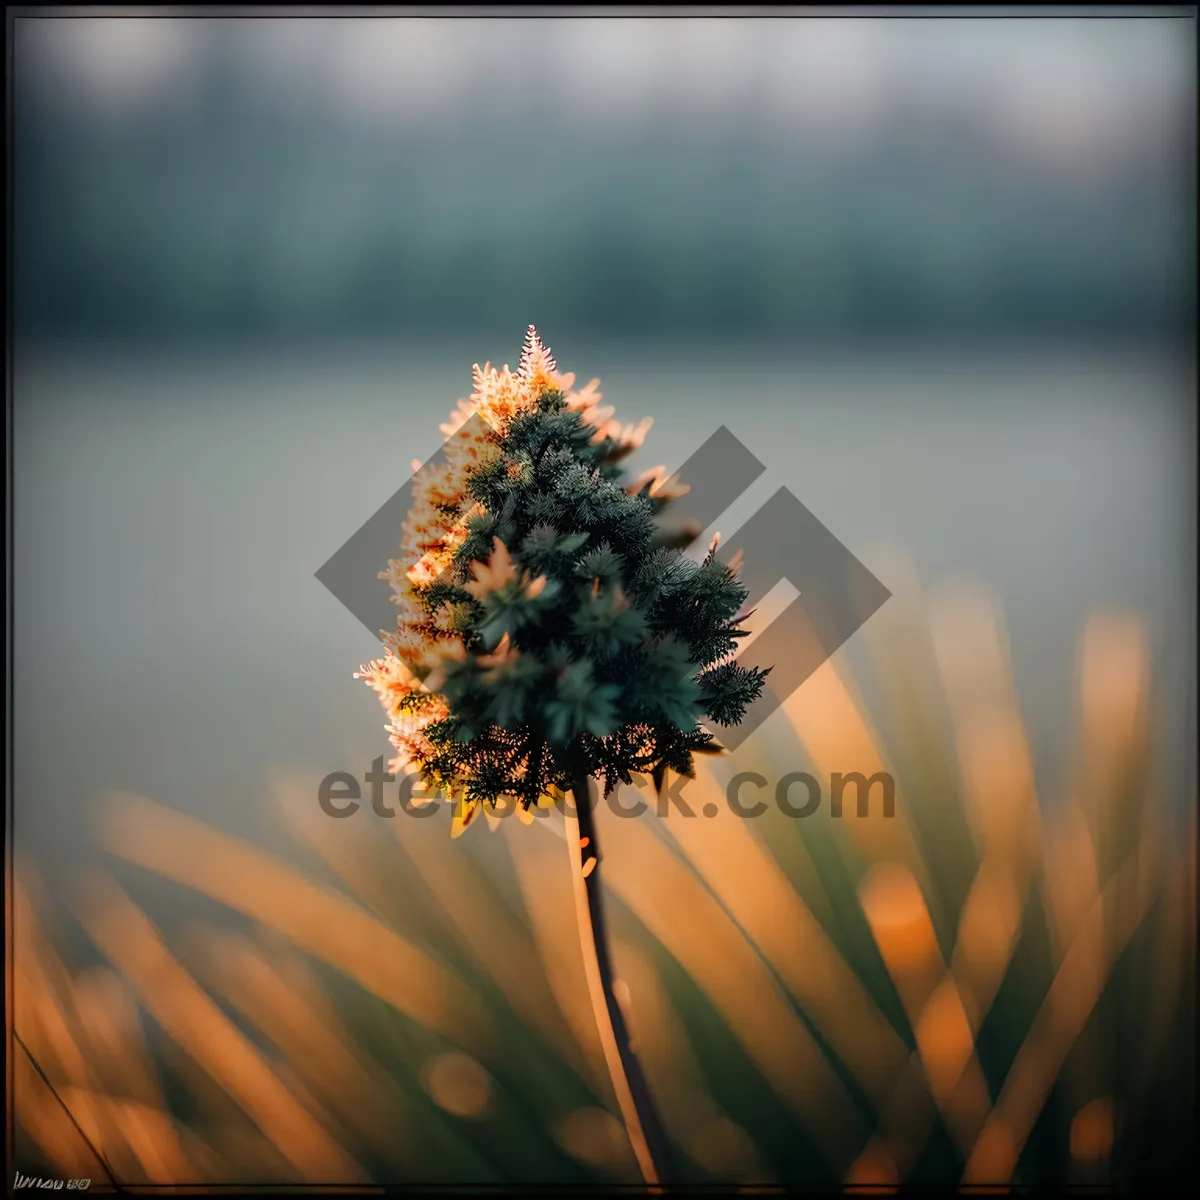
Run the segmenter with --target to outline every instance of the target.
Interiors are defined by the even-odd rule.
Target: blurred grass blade
[[[964,1151],[972,1145],[990,1107],[990,1098],[974,1045],[974,1034],[961,992],[941,952],[929,911],[916,879],[900,865],[884,864],[874,867],[860,885],[863,909],[913,1028],[921,1064],[939,1112]],[[914,1146],[924,1141],[930,1131],[919,1119],[928,1117],[928,1108],[919,1104],[911,1114],[912,1122],[902,1129],[903,1139]],[[905,1122],[905,1113],[891,1112]],[[914,1087],[906,1078],[905,1091]]]
[[[394,1087],[383,1088],[367,1064],[360,1059],[333,1011],[283,977],[265,959],[260,949],[249,939],[193,925],[186,942],[203,968],[201,978],[271,1039],[304,1086],[337,1121],[330,1131],[336,1136],[339,1127],[362,1137],[373,1152],[384,1159],[401,1165],[413,1149],[409,1107],[402,1094]]]
[[[109,878],[92,870],[77,880],[74,911],[85,931],[138,990],[143,1003],[166,1032],[234,1098],[308,1182],[357,1181],[364,1178],[361,1168],[338,1146],[273,1073],[260,1054],[219,1009],[168,950],[154,926]]]
[[[664,823],[698,873],[764,955],[871,1098],[878,1105],[890,1093],[908,1057],[906,1047],[769,854],[741,818],[726,805],[719,785],[705,764],[698,764],[696,777],[686,787],[689,803],[699,808],[710,802],[717,810],[714,817],[696,820],[679,817]]]
[[[648,929],[688,971],[728,1023],[731,1030],[766,1079],[811,1134],[839,1175],[860,1147],[865,1133],[862,1116],[847,1090],[746,939],[696,877],[650,832],[643,820],[615,818],[600,804],[595,812],[606,854],[606,881]]]
[[[767,1181],[748,1133],[731,1123],[714,1101],[686,1035],[685,1026],[676,1011],[648,954],[627,940],[614,945],[620,997],[627,1010],[636,1050],[642,1061],[671,1136],[694,1160],[717,1178],[748,1183],[763,1183]]]
[[[880,774],[891,775],[874,735],[847,685],[852,673],[844,652],[824,662],[782,706],[790,727],[812,760],[823,785],[827,779],[832,792],[834,777],[860,773],[867,781]],[[896,788],[893,816],[885,816],[881,801],[875,796],[864,813],[859,811],[854,788],[847,786],[842,814],[836,821],[836,837],[847,840],[856,858],[855,869],[864,870],[879,862],[899,862],[914,874],[929,894],[926,869],[905,813],[906,804],[900,787]]]
[[[112,793],[101,815],[99,841],[111,853],[191,888],[284,933],[299,946],[332,965],[400,1011],[459,1044],[478,1047],[485,1037],[485,1021],[469,992],[448,971],[374,917],[341,896],[244,843],[190,817],[130,793]]]
[[[1113,962],[1137,929],[1155,898],[1155,888],[1145,886],[1130,898],[1125,882],[1131,876],[1137,879],[1158,854],[1156,838],[1147,838],[1110,879],[1086,918],[1063,961],[1028,1034],[1014,1060],[992,1112],[972,1152],[963,1175],[963,1183],[1005,1183],[1012,1175],[1023,1147],[1067,1055],[1083,1029],[1102,992]],[[1117,940],[1108,944],[1104,933],[1112,927]],[[1132,898],[1134,905],[1122,902]]]

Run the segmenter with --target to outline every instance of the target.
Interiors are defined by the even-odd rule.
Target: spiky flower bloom
[[[654,515],[672,496],[660,467],[633,481],[624,478],[620,462],[642,442],[650,422],[623,427],[601,403],[596,380],[574,392],[574,375],[563,374],[531,325],[518,371],[474,367],[474,392],[441,429],[448,437],[443,465],[418,471],[398,557],[385,572],[398,610],[396,628],[384,635],[388,654],[357,673],[376,691],[389,716],[395,771],[417,768],[426,786],[463,801],[465,824],[478,808],[512,796],[524,810],[575,786],[583,775],[600,777],[607,792],[637,772],[661,779],[667,768],[691,776],[693,753],[713,751],[713,738],[699,723],[735,724],[762,689],[765,671],[738,667],[733,660],[746,591],[733,570],[715,558],[715,544],[698,564],[660,534]]]

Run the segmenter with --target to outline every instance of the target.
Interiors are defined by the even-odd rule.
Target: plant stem
[[[647,1184],[665,1184],[671,1179],[667,1142],[655,1104],[629,1035],[625,1013],[614,991],[614,979],[604,919],[601,874],[602,867],[587,775],[577,773],[572,784],[575,814],[566,811],[567,839],[574,877],[574,890],[581,944],[591,999],[608,1069],[635,1155]],[[585,878],[582,868],[591,857],[598,860]]]

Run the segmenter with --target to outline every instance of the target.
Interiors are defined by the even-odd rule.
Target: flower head
[[[699,719],[735,720],[762,687],[762,673],[728,662],[739,635],[735,618],[746,590],[711,554],[700,565],[655,544],[654,512],[682,488],[660,469],[630,483],[617,464],[643,441],[651,422],[623,426],[604,405],[595,379],[577,393],[531,325],[517,371],[475,365],[472,391],[441,428],[446,437],[444,462],[414,472],[412,505],[400,533],[400,553],[380,574],[391,586],[397,624],[382,635],[388,653],[357,672],[381,699],[395,756],[392,769],[413,770],[456,804],[455,835],[471,824],[477,811],[512,801],[522,815],[573,787],[580,771],[603,776],[609,788],[636,771],[690,770],[691,754],[714,745]]]

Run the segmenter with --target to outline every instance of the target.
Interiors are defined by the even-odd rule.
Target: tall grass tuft
[[[1049,783],[1035,767],[997,604],[980,588],[954,588],[925,603],[897,565],[888,582],[897,598],[864,631],[868,677],[858,678],[845,651],[828,661],[736,755],[702,761],[683,793],[694,811],[713,801],[716,817],[621,820],[599,805],[619,995],[685,1181],[749,1184],[1124,1184],[1177,1176],[1194,1166],[1195,799],[1166,792],[1146,631],[1134,618],[1096,615],[1081,632],[1073,734]],[[110,793],[97,804],[97,840],[109,862],[53,892],[33,861],[19,862],[13,882],[16,1166],[23,1174],[87,1177],[104,1184],[507,1182],[635,1181],[639,1176],[591,1014],[560,815],[492,822],[448,851],[448,819],[327,821],[307,773],[283,770],[261,805],[294,839],[295,854],[271,854],[145,797]],[[735,818],[723,800],[730,777],[748,769],[764,775],[890,770],[897,782],[895,816],[848,802],[842,816]],[[177,886],[189,920],[136,898],[150,875]]]

